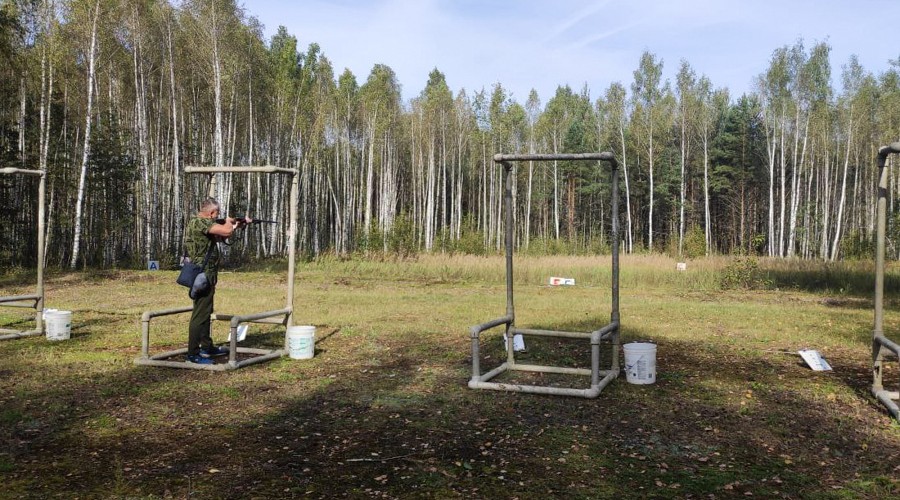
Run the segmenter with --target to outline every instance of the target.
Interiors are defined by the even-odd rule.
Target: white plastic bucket
[[[305,326],[292,326],[288,328],[288,337],[289,357],[292,359],[310,359],[314,357],[315,339],[315,326],[303,325]]]
[[[657,348],[656,344],[641,342],[632,342],[623,345],[624,351],[626,378],[628,383],[637,384],[653,384],[656,379],[656,352]]]
[[[45,310],[43,316],[46,326],[46,338],[49,340],[65,340],[70,339],[71,329],[72,311],[50,310]]]

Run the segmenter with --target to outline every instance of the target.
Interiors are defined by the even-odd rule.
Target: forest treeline
[[[268,41],[258,21],[230,0],[188,0],[175,4],[162,0],[0,0],[0,166],[47,170],[47,265],[64,267],[143,266],[147,259],[173,263],[181,251],[181,232],[210,183],[206,175],[184,174],[185,166],[275,165],[300,171],[298,251],[308,256],[330,253],[496,252],[503,245],[502,171],[491,160],[493,153],[613,151],[622,169],[620,224],[624,252],[664,251],[689,257],[722,252],[834,260],[872,255],[877,147],[900,139],[900,58],[870,72],[853,57],[833,70],[827,42],[806,46],[802,39],[774,49],[765,72],[753,82],[752,91],[736,97],[681,60],[674,81],[663,79],[663,61],[650,51],[643,52],[633,72],[602,90],[561,86],[549,97],[532,92],[520,103],[499,82],[483,89],[451,89],[437,67],[420,94],[405,101],[393,69],[377,63],[367,75],[354,75],[326,57],[324,48],[313,42],[304,47],[283,27]],[[536,253],[600,253],[608,251],[610,188],[606,164],[527,162],[516,165],[514,193],[516,243],[520,251]],[[247,229],[231,253],[248,258],[286,255],[289,182],[282,175],[220,174],[216,194],[228,212],[279,220],[278,226]],[[0,175],[0,263],[33,266],[36,226],[37,181]],[[890,208],[892,214],[900,177],[891,166]]]

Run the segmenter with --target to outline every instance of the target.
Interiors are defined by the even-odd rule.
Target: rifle
[[[277,224],[277,221],[257,219],[253,219],[249,224],[260,224],[264,223],[271,224]],[[240,215],[242,216],[238,216],[232,217],[236,220],[242,220],[246,223],[247,216]],[[223,224],[226,222],[226,218],[219,218],[214,221],[218,224]]]

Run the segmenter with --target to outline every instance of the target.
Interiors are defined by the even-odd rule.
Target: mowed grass
[[[471,390],[465,386],[471,374],[469,327],[505,314],[505,267],[501,257],[424,256],[412,261],[322,260],[299,264],[295,292],[295,323],[317,326],[316,357],[308,361],[284,359],[225,373],[134,366],[140,351],[141,312],[190,305],[184,289],[174,284],[175,272],[114,271],[52,274],[47,279],[47,307],[74,311],[72,340],[51,343],[39,337],[0,342],[0,497],[355,498],[633,498],[736,497],[881,498],[899,495],[900,428],[869,394],[872,317],[870,263],[759,262],[766,290],[720,290],[719,279],[733,260],[725,257],[690,261],[686,272],[676,272],[674,260],[659,256],[630,256],[622,258],[621,307],[623,341],[656,341],[658,382],[650,386],[629,385],[622,374],[595,400]],[[587,332],[609,322],[610,257],[515,258],[516,322],[522,326]],[[262,271],[237,270],[221,273],[216,310],[225,313],[246,313],[281,308],[285,302],[283,262]],[[588,346],[573,341],[549,346],[531,338],[527,362],[553,361],[584,365]],[[153,320],[152,351],[159,352],[186,344],[187,314]],[[502,361],[501,330],[484,333],[482,369],[491,369]],[[278,347],[283,340],[283,328],[253,325],[246,345]],[[889,272],[887,334],[900,338],[896,271]],[[811,372],[795,352],[803,348],[819,349],[834,367],[833,373]],[[0,295],[30,293],[29,273],[18,272],[2,277]],[[0,308],[0,327],[26,328],[29,317],[14,309]],[[585,377],[535,377],[538,382],[585,388]],[[575,277],[576,287],[546,287],[549,276]],[[900,374],[892,362],[885,380],[895,388]],[[213,338],[224,343],[228,328],[217,322]]]

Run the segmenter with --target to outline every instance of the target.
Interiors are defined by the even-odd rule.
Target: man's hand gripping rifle
[[[247,225],[258,224],[277,224],[277,221],[258,219],[254,219],[247,216],[236,216],[232,218],[227,217],[225,218],[219,218],[214,221],[218,224],[226,224],[230,220],[234,220],[234,229],[240,229]],[[231,244],[230,238],[225,238],[221,240],[226,246]]]

